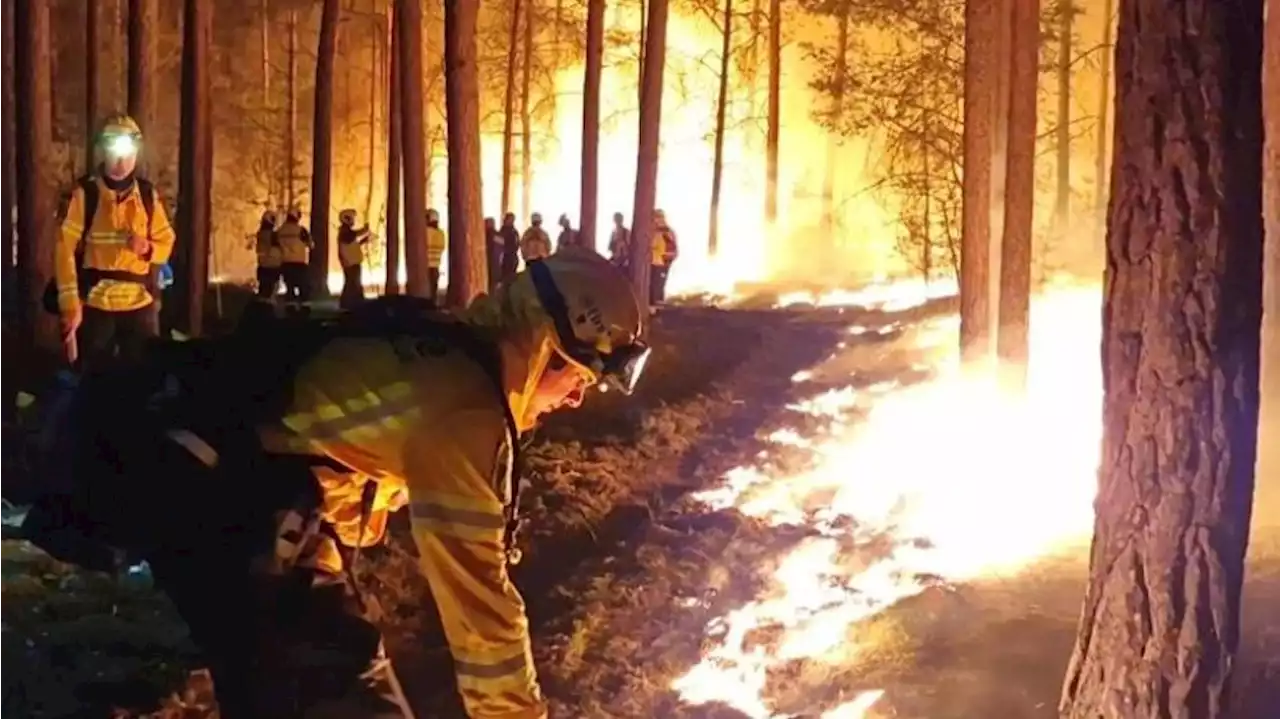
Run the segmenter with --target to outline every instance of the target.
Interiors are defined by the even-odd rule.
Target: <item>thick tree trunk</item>
[[[847,71],[847,55],[849,20],[847,12],[842,12],[838,20],[837,41],[829,126],[826,130],[827,148],[822,196],[822,226],[827,237],[831,238],[835,230],[835,185],[838,164],[839,136],[838,128],[843,109],[843,94]]]
[[[287,83],[286,176],[287,189],[285,195],[288,209],[294,208],[296,203],[295,187],[296,159],[297,113],[298,95],[297,86],[298,64],[297,44],[298,40],[297,19],[297,12],[290,10],[287,16],[288,38],[287,44],[288,60]]]
[[[208,281],[210,194],[205,157],[210,145],[206,134],[210,133],[208,96],[210,81],[208,58],[212,12],[212,5],[206,0],[185,0],[183,22],[181,109],[181,131],[179,161],[179,206],[183,209],[176,215],[177,243],[175,250],[175,277],[180,279],[178,322],[181,329],[194,336],[201,335],[204,299]]]
[[[272,107],[270,49],[271,42],[269,0],[260,0],[260,28],[262,111],[270,117]],[[274,162],[269,162],[267,172],[267,198],[266,203],[268,207],[274,207],[279,198],[277,196],[277,178],[273,166]]]
[[[386,272],[384,294],[400,295],[401,233],[402,193],[402,153],[401,88],[399,49],[402,43],[400,36],[400,23],[396,21],[394,7],[388,7],[389,44],[388,57],[388,138],[385,272]]]
[[[524,219],[527,223],[533,211],[532,202],[533,165],[532,156],[531,84],[533,53],[533,2],[524,2],[524,27],[521,87],[521,112],[522,149],[521,153],[522,205]]]
[[[368,161],[367,188],[365,211],[366,221],[372,230],[377,193],[376,194],[379,124],[378,110],[380,97],[379,90],[386,86],[383,74],[383,64],[380,49],[383,41],[382,36],[384,28],[377,19],[377,0],[370,0],[368,14],[375,19],[370,21],[370,56],[369,104]]]
[[[1116,155],[1113,169],[1103,321],[1104,429],[1090,576],[1075,647],[1066,677],[1060,715],[1071,719],[1096,717],[1216,719],[1230,715],[1229,688],[1239,637],[1240,597],[1251,516],[1257,443],[1259,348],[1263,261],[1261,83],[1263,0],[1227,4],[1218,0],[1185,0],[1177,13],[1161,0],[1131,0],[1122,4],[1117,43]]]
[[[445,8],[445,47],[449,200],[449,280],[447,298],[450,307],[463,308],[488,287],[486,239],[484,235],[480,165],[479,85],[476,46],[476,34],[479,6],[471,0],[447,0]]]
[[[723,26],[720,71],[714,140],[714,152],[710,210],[708,248],[710,257],[715,257],[718,250],[719,216],[723,169],[723,152],[730,63],[732,28],[732,0],[725,0],[723,19]]]
[[[579,230],[581,241],[586,247],[597,248],[599,154],[599,129],[601,81],[603,62],[605,0],[588,0],[587,16],[586,65],[584,76],[582,170],[580,194]]]
[[[519,48],[519,27],[522,9],[522,0],[514,0],[512,7],[507,55],[504,103],[504,121],[502,141],[502,179],[500,213],[507,213],[511,205],[514,117],[515,108],[516,74],[517,53]]]
[[[1032,259],[1033,214],[1035,195],[1035,147],[1037,127],[1037,91],[1039,35],[1039,0],[1016,0],[1011,7],[1010,51],[1007,56],[1010,69],[1003,231],[999,280],[997,349],[1002,383],[1011,390],[1022,391],[1026,386]]]
[[[42,310],[43,291],[52,273],[57,178],[52,135],[50,0],[16,0],[14,11],[14,39],[16,162],[17,240],[18,317],[24,341],[51,340],[53,336],[52,325]]]
[[[85,149],[85,174],[93,173],[95,166],[95,133],[101,118],[99,116],[100,95],[101,91],[98,70],[99,46],[102,12],[99,0],[85,0],[85,33],[84,72],[85,90],[83,116],[86,140]]]
[[[395,0],[398,12],[396,22],[398,26],[400,86],[400,94],[404,211],[404,237],[407,294],[417,297],[429,296],[425,222],[427,188],[425,182],[425,160],[423,130],[423,76],[422,53],[423,21],[421,0]]]
[[[2,86],[0,90],[0,168],[0,221],[0,233],[3,237],[3,283],[13,282],[12,272],[16,250],[14,219],[16,168],[15,90],[14,85],[14,46],[15,0],[0,0],[0,11],[2,11],[3,37],[0,41],[0,51],[3,55],[3,71],[0,75]]]
[[[1056,173],[1054,227],[1059,240],[1066,239],[1071,187],[1070,183],[1071,133],[1070,123],[1072,39],[1074,12],[1074,4],[1068,0],[1060,0],[1058,24],[1059,42],[1057,68],[1057,125],[1055,133]]]
[[[1104,0],[1103,11],[1103,28],[1102,51],[1099,74],[1100,82],[1098,100],[1098,121],[1096,138],[1095,165],[1095,182],[1093,203],[1096,225],[1093,244],[1099,251],[1096,255],[1102,255],[1101,249],[1105,241],[1106,200],[1108,195],[1109,141],[1108,112],[1114,93],[1111,65],[1114,52],[1112,38],[1114,7],[1114,0]]]
[[[668,0],[649,0],[645,54],[639,122],[640,128],[632,232],[632,275],[642,308],[649,308],[648,294],[653,228],[660,143],[660,129],[668,11]]]
[[[128,27],[128,112],[146,132],[152,127],[152,110],[151,89],[154,73],[156,9],[155,0],[129,0]]]
[[[313,114],[313,148],[310,232],[315,245],[309,257],[309,270],[313,296],[324,297],[329,295],[328,283],[330,256],[329,237],[330,221],[334,72],[339,16],[341,10],[338,0],[323,0],[317,55]]]
[[[998,103],[994,85],[1000,61],[995,55],[998,49],[1000,0],[967,0],[965,14],[963,191],[960,273],[960,345],[962,361],[968,366],[978,368],[989,361],[991,350],[991,316],[990,277],[992,225],[992,170],[994,146],[993,120]]]
[[[637,59],[637,102],[639,103],[640,99],[643,94],[643,80],[644,64],[647,30],[646,24],[648,15],[647,4],[648,0],[639,0],[640,28],[639,26],[638,43],[639,45]]]
[[[781,28],[781,15],[780,0],[771,0],[769,20],[768,50],[769,64],[766,149],[766,224],[771,230],[778,220],[778,190],[780,127]]]

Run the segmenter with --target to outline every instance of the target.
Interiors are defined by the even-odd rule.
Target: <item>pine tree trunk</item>
[[[1073,3],[1068,0],[1060,0],[1058,24],[1059,41],[1057,70],[1057,125],[1055,134],[1056,176],[1054,227],[1059,240],[1066,239],[1070,201],[1070,170],[1071,138],[1070,123],[1072,39],[1074,11]]]
[[[967,0],[965,11],[965,34],[963,144],[963,192],[960,273],[960,345],[962,361],[969,366],[982,365],[989,361],[991,349],[990,245],[991,241],[993,132],[994,108],[998,105],[994,85],[1000,60],[995,56],[998,46],[998,11],[1002,0]]]
[[[393,6],[388,6],[388,82],[388,120],[387,195],[385,269],[386,273],[384,295],[400,295],[401,233],[402,193],[402,131],[400,90],[401,86],[399,52],[402,41],[400,37],[400,23],[395,20],[396,13]]]
[[[1116,152],[1112,176],[1103,323],[1104,427],[1090,577],[1059,713],[1066,719],[1103,717],[1215,719],[1230,716],[1229,687],[1239,636],[1240,601],[1254,487],[1257,423],[1263,249],[1261,88],[1263,1],[1225,3],[1218,0],[1184,0],[1178,13],[1160,0],[1131,0],[1122,4],[1117,47]]]
[[[22,336],[26,342],[50,341],[55,335],[51,320],[42,310],[42,293],[52,274],[53,247],[55,239],[56,187],[57,183],[55,155],[52,140],[52,102],[50,0],[16,0],[14,11],[14,56],[16,163],[18,317]]]
[[[521,172],[522,184],[522,207],[524,220],[527,222],[533,211],[532,202],[533,165],[532,156],[531,84],[533,52],[533,2],[524,3],[524,26],[521,92],[522,168]]]
[[[341,9],[338,0],[323,0],[317,55],[313,114],[313,148],[310,232],[315,245],[309,256],[309,271],[313,297],[325,297],[329,295],[328,283],[330,256],[329,236],[330,224],[333,107],[334,101],[334,72],[339,16]]]
[[[152,128],[152,84],[154,73],[156,9],[155,0],[129,0],[128,25],[128,112],[146,132]]]
[[[768,44],[769,66],[766,151],[766,227],[773,228],[778,220],[778,187],[780,131],[780,87],[781,65],[781,13],[780,0],[771,0],[769,20],[769,31]]]
[[[644,62],[647,32],[647,27],[646,27],[648,15],[647,4],[648,0],[639,0],[639,5],[640,23],[638,40],[639,46],[638,52],[637,73],[637,102],[639,102],[643,92],[643,82]]]
[[[843,92],[847,74],[848,12],[841,12],[838,22],[837,43],[835,57],[832,103],[830,114],[830,127],[826,128],[827,148],[822,196],[822,224],[825,235],[829,238],[833,237],[835,230],[835,191],[836,175],[838,164],[839,139],[838,125],[843,111]]]
[[[14,85],[15,80],[14,47],[15,0],[0,0],[0,11],[2,11],[3,37],[0,41],[0,52],[3,56],[3,71],[0,75],[0,114],[0,173],[0,229],[3,238],[3,282],[8,283],[14,280],[12,274],[16,249],[14,220],[16,164],[15,94]]]
[[[723,169],[723,152],[730,63],[732,28],[732,0],[725,0],[723,19],[723,26],[720,71],[714,140],[714,153],[709,225],[708,256],[714,258],[718,252],[719,216]]]
[[[502,183],[500,209],[502,213],[508,212],[511,205],[514,124],[517,54],[519,47],[519,27],[522,9],[522,0],[514,0],[511,13],[505,85],[504,106],[504,121],[502,143]]]
[[[601,80],[603,65],[605,0],[588,0],[587,15],[586,66],[584,75],[582,171],[580,194],[579,230],[581,241],[586,247],[597,248],[599,160],[599,136],[601,89]]]
[[[93,173],[96,164],[95,151],[95,135],[99,123],[100,87],[98,72],[99,42],[101,11],[99,0],[85,0],[85,35],[84,70],[85,91],[83,116],[86,140],[85,149],[85,174]]]
[[[653,217],[656,201],[656,189],[660,143],[660,129],[668,11],[668,0],[649,0],[641,101],[639,111],[640,129],[632,233],[632,267],[633,279],[642,308],[649,308],[648,292],[651,257],[651,241],[654,233]]]
[[[269,0],[261,0],[260,7],[260,27],[262,110],[267,116],[272,115],[273,104],[271,90],[270,37],[270,23]],[[277,177],[273,162],[268,162],[267,177],[267,198],[266,203],[268,207],[274,207],[276,202],[280,199],[277,195]]]
[[[992,144],[990,177],[991,181],[990,232],[988,258],[988,272],[991,321],[992,347],[998,340],[998,311],[1002,255],[1002,244],[1004,232],[1006,177],[1009,134],[1008,122],[1009,118],[1011,37],[1012,5],[1022,0],[997,0],[995,27],[997,34],[992,51],[997,59],[994,65],[994,101],[992,107],[991,140]]]
[[[1037,96],[1040,0],[1018,0],[1012,4],[1009,61],[1010,74],[1007,128],[1008,134],[1003,211],[1004,215],[999,276],[997,351],[1000,362],[1000,375],[1005,387],[1018,392],[1026,388],[1032,257],[1033,213],[1035,194],[1035,147],[1037,127]]]
[[[1114,8],[1114,0],[1104,0],[1103,11],[1103,34],[1099,76],[1100,80],[1095,162],[1095,182],[1093,208],[1097,224],[1094,236],[1094,246],[1100,250],[1105,238],[1106,199],[1108,194],[1107,172],[1110,164],[1109,143],[1108,111],[1114,92],[1111,65],[1114,52],[1112,35]],[[1095,255],[1102,255],[1101,250]]]
[[[181,130],[179,160],[179,205],[183,210],[176,215],[177,244],[175,251],[175,278],[180,280],[178,321],[180,329],[195,337],[202,333],[203,307],[208,280],[210,193],[206,155],[209,149],[209,94],[210,79],[208,61],[212,8],[208,0],[184,0],[181,107]]]
[[[406,272],[406,293],[412,296],[423,297],[429,296],[426,243],[426,207],[425,160],[422,111],[423,105],[422,27],[423,23],[421,0],[395,0],[398,12],[396,22],[399,27],[397,39],[400,44],[399,54],[401,135],[404,211],[404,240]]]
[[[484,235],[480,167],[479,85],[476,46],[476,34],[479,6],[471,0],[447,0],[445,7],[445,50],[447,119],[449,227],[449,279],[447,299],[449,307],[462,308],[488,287],[487,240]]]
[[[366,221],[371,230],[374,228],[373,220],[377,194],[376,194],[379,124],[378,110],[380,97],[379,91],[385,84],[381,49],[383,26],[375,19],[370,21],[371,42],[370,49],[371,58],[370,67],[370,78],[368,87],[369,97],[368,167],[365,215]],[[377,18],[377,0],[370,0],[368,12],[371,17]]]
[[[298,55],[297,48],[298,36],[296,11],[290,10],[287,16],[288,36],[287,109],[286,154],[286,171],[287,181],[286,198],[287,208],[294,208],[297,200],[296,195],[295,176],[297,165],[296,145],[297,127],[297,95]]]

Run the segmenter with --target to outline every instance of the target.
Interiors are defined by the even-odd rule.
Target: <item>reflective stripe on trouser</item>
[[[503,543],[507,518],[499,503],[491,499],[481,499],[455,494],[417,492],[411,499],[412,524],[415,533],[421,531],[456,537],[470,541]]]
[[[483,652],[467,650],[455,647],[451,649],[458,686],[464,698],[473,693],[489,697],[501,696],[509,692],[523,695],[529,693],[529,688],[537,685],[531,649],[529,643],[525,642],[520,645],[510,647],[503,651],[494,650]]]

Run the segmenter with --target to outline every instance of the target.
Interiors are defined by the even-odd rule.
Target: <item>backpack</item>
[[[83,194],[83,229],[76,248],[77,285],[82,301],[96,284],[101,279],[134,279],[131,274],[111,271],[88,270],[83,267],[85,247],[95,219],[100,199],[100,187],[95,176],[86,174],[76,181]],[[147,219],[147,237],[151,235],[156,196],[153,183],[143,177],[135,178]],[[51,314],[59,314],[56,278],[51,278],[46,286],[42,302],[45,311]],[[159,290],[159,268],[153,265],[143,283],[154,298]]]

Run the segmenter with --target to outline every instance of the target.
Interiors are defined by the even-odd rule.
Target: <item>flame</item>
[[[768,460],[729,472],[722,485],[696,496],[710,509],[732,508],[771,526],[808,529],[809,538],[778,560],[768,591],[712,621],[705,630],[710,649],[673,687],[687,704],[721,702],[757,719],[783,716],[770,707],[765,685],[771,673],[798,659],[837,667],[857,660],[860,647],[846,643],[850,628],[933,585],[1015,572],[1042,557],[1088,537],[1100,444],[1101,382],[1097,353],[1100,292],[1095,288],[1057,288],[1045,292],[1034,300],[1028,388],[1018,396],[959,371],[955,355],[957,318],[951,317],[914,329],[903,340],[937,372],[935,380],[914,387],[888,382],[865,388],[846,387],[820,393],[788,407],[798,420],[770,436],[774,454],[804,452],[811,458],[808,470],[793,474],[771,473]],[[869,717],[884,691],[865,692],[820,716],[843,719]],[[891,546],[880,558],[853,566],[848,551],[875,539]],[[759,629],[781,630],[780,639],[768,647],[747,641]],[[792,379],[810,384],[822,378],[821,365]],[[913,291],[923,303],[923,287],[885,294],[903,302]]]

